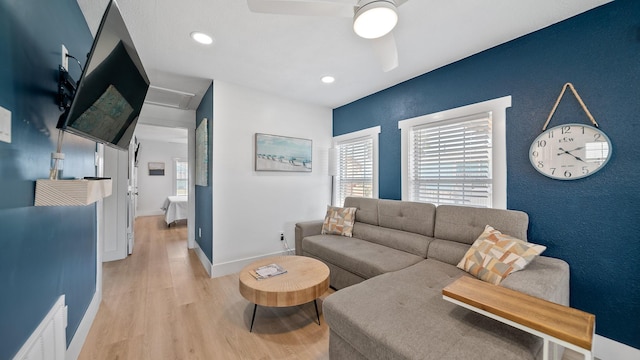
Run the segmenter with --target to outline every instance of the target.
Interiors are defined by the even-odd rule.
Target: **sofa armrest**
[[[302,255],[302,239],[305,237],[315,235],[320,235],[322,230],[323,220],[316,220],[318,221],[313,221],[296,223],[295,230],[295,251],[296,255]]]
[[[563,305],[569,306],[569,266],[565,261],[554,258],[542,256],[537,256],[525,269],[511,274],[504,279],[499,285],[553,302]]]

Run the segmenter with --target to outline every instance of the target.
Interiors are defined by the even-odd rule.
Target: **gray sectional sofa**
[[[460,276],[471,276],[456,266],[471,245],[483,231],[486,225],[523,240],[527,239],[528,215],[519,211],[452,206],[361,198],[346,198],[345,207],[357,207],[353,236],[321,235],[322,221],[298,223],[295,229],[296,254],[316,258],[327,264],[331,271],[331,286],[339,290],[325,299],[323,306],[324,316],[330,328],[330,359],[531,359],[541,358],[542,341],[538,338],[443,300],[441,290]],[[561,260],[539,255],[524,269],[509,276],[499,285],[568,306],[569,298],[569,268],[567,263]]]

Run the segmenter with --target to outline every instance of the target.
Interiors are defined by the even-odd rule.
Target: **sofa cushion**
[[[333,235],[317,235],[306,237],[302,241],[304,253],[327,262],[331,263],[357,275],[365,279],[377,276],[384,273],[394,271],[405,268],[424,260],[423,257],[415,255],[409,253],[359,239],[355,237],[349,238]]]
[[[375,359],[534,359],[541,346],[539,338],[443,300],[441,290],[458,277],[468,275],[454,266],[428,259],[405,269],[381,275],[341,290],[327,297],[323,303],[324,316],[333,334],[338,335],[366,358]]]
[[[341,208],[328,206],[321,232],[321,234],[341,235],[351,237],[355,220],[355,216],[356,208],[350,207]]]
[[[406,252],[426,258],[428,246],[432,238],[414,233],[377,226],[356,222],[354,226],[353,235],[354,237],[372,242],[381,245]]]
[[[527,266],[525,271],[521,271],[513,273],[501,282],[500,286],[525,293],[546,300],[567,306],[569,306],[570,280],[570,271],[568,263],[560,259],[543,256],[538,256]]]
[[[456,266],[467,252],[470,249],[470,245],[458,242],[439,239],[435,239],[429,243],[427,258],[444,262],[445,263]]]
[[[420,234],[426,236],[433,237],[434,233],[434,226],[436,210],[436,206],[432,204],[392,200],[379,200],[378,205],[378,217],[379,225],[383,227],[405,231]]]
[[[344,202],[344,207],[353,207],[357,208],[356,215],[356,221],[373,225],[379,225],[378,218],[378,199],[357,197],[347,197]]]
[[[496,285],[513,272],[521,270],[537,256],[541,254],[546,248],[545,246],[532,244],[500,232],[489,225],[487,225],[484,232],[477,239],[465,255],[457,265],[457,267],[468,272],[479,279]]]
[[[502,232],[523,240],[527,241],[528,215],[522,211],[482,208],[478,208],[448,205],[442,205],[437,207],[434,237],[468,244],[472,244],[484,230],[486,225],[490,225]]]

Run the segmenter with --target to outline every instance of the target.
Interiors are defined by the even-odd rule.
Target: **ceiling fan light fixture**
[[[355,13],[353,27],[356,34],[363,38],[369,39],[373,39],[381,37],[391,32],[396,25],[398,20],[398,16],[395,2],[391,0],[361,0]]]

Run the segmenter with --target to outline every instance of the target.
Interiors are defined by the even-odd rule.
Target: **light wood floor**
[[[313,304],[288,308],[258,308],[253,333],[248,332],[253,306],[239,294],[237,274],[212,279],[208,277],[194,252],[186,247],[186,225],[180,224],[167,229],[162,217],[139,217],[135,224],[136,243],[133,254],[124,260],[106,263],[103,267],[103,301],[80,355],[80,359],[289,359],[328,359],[328,328],[321,316],[321,327],[316,322]]]
[[[78,359],[261,359],[328,359],[328,328],[321,315],[321,327],[316,324],[313,304],[289,308],[258,308],[253,333],[248,332],[253,306],[239,294],[237,274],[211,279],[203,269],[195,253],[186,247],[187,228],[184,223],[167,228],[161,216],[137,218],[135,225],[136,242],[133,254],[123,260],[103,264],[103,301]],[[581,359],[577,353],[566,351],[563,360]]]

